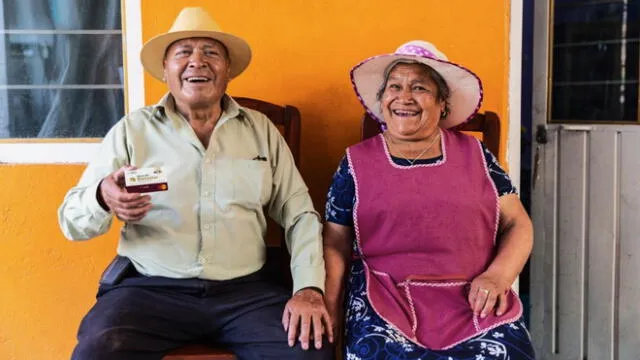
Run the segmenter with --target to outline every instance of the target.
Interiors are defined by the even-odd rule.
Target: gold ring
[[[490,291],[487,289],[481,289],[483,288],[479,289],[481,291],[485,293],[485,294],[489,294]]]

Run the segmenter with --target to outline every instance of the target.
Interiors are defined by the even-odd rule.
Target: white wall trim
[[[143,107],[145,103],[144,74],[144,69],[140,60],[139,55],[142,48],[142,25],[141,0],[124,0],[125,26],[125,39],[127,90],[128,107],[127,112]]]
[[[0,144],[0,163],[21,164],[41,164],[64,163],[86,163],[97,151],[100,143],[46,143],[4,143]]]
[[[509,168],[509,175],[515,186],[520,187],[521,153],[521,89],[522,67],[522,58],[523,14],[523,9],[524,5],[522,0],[510,0],[509,55],[508,106],[509,130],[508,135],[506,156]],[[512,286],[516,292],[519,291],[519,279],[517,279]]]
[[[30,35],[55,35],[66,34],[75,35],[87,35],[91,34],[94,35],[98,34],[107,35],[118,35],[123,32],[120,30],[95,30],[91,29],[81,30],[60,30],[32,29],[0,29],[0,34],[10,34],[19,35],[23,34]]]
[[[0,143],[0,163],[19,164],[83,163],[90,161],[98,149],[100,144],[89,142],[57,142],[49,143],[45,141],[34,143],[19,143],[20,139],[16,139],[16,142],[8,143]],[[123,39],[126,68],[126,92],[128,108],[125,113],[144,106],[145,101],[144,82],[144,71],[138,56],[142,47],[142,29],[141,6],[140,0],[124,0],[122,9],[124,26]]]
[[[510,13],[509,56],[508,114],[509,122],[509,129],[506,155],[509,168],[509,174],[515,186],[520,187],[521,153],[521,89],[522,67],[522,58],[523,14],[523,0],[511,0]]]

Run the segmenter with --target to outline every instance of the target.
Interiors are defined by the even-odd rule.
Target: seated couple
[[[107,133],[95,158],[88,165],[77,185],[68,192],[59,210],[59,223],[66,237],[73,240],[91,239],[108,231],[115,216],[123,222],[116,259],[104,273],[95,304],[81,322],[72,359],[160,359],[173,349],[194,341],[222,345],[233,351],[239,359],[331,359],[339,333],[345,359],[534,359],[530,339],[521,319],[522,305],[510,287],[526,261],[532,246],[532,227],[510,181],[493,156],[478,140],[453,130],[476,114],[483,96],[480,80],[473,72],[451,62],[429,42],[409,42],[390,54],[373,57],[355,66],[351,72],[356,94],[368,112],[383,124],[384,133],[348,148],[330,187],[324,228],[284,139],[265,115],[241,106],[225,92],[229,82],[248,67],[252,53],[245,40],[222,31],[206,12],[199,8],[185,8],[167,33],[154,37],[143,46],[140,57],[147,72],[166,83],[169,91],[158,103],[129,113]],[[291,258],[293,289],[284,289],[264,275],[266,215],[283,225]],[[126,192],[124,174],[127,169],[163,166],[170,190],[145,194]]]

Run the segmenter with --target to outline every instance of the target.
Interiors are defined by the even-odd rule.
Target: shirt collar
[[[222,112],[219,123],[225,122],[229,119],[235,118],[242,121],[246,116],[246,110],[239,105],[231,96],[224,94],[222,100]],[[157,111],[164,115],[166,115],[167,110],[173,113],[178,114],[175,108],[175,101],[173,95],[168,91],[159,101],[157,104],[153,105],[153,114]],[[160,119],[166,119],[166,116],[161,116]]]

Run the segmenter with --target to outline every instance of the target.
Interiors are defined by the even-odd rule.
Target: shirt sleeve
[[[353,209],[355,201],[355,186],[353,178],[350,172],[348,158],[344,155],[333,177],[332,183],[327,194],[327,199],[325,207],[325,217],[326,221],[336,223],[341,225],[353,227]]]
[[[319,213],[314,210],[313,204],[307,188],[295,164],[291,152],[284,139],[272,123],[268,121],[268,132],[273,174],[273,187],[271,199],[268,209],[269,215],[285,229],[286,242],[291,256],[291,269],[293,281],[293,294],[302,288],[315,287],[324,292],[325,272],[322,243],[322,227]]]
[[[482,145],[484,155],[487,165],[489,172],[489,174],[495,185],[498,193],[498,197],[500,197],[509,194],[517,194],[517,188],[513,184],[509,176],[499,164],[495,156],[491,152],[485,145],[483,142]]]
[[[101,207],[97,199],[97,193],[99,185],[102,179],[126,164],[128,160],[125,142],[125,127],[122,119],[108,132],[100,146],[97,154],[85,169],[77,185],[68,191],[58,211],[59,225],[64,235],[70,240],[86,240],[106,233],[110,228],[112,221],[112,214]]]

